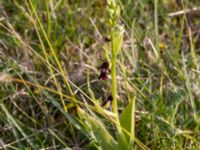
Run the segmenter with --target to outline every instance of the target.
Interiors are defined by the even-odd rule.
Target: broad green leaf
[[[83,124],[88,132],[92,137],[98,144],[102,150],[113,150],[117,148],[117,143],[105,127],[103,123],[99,120],[97,118],[93,117],[83,110],[84,109],[78,108],[78,113],[79,117],[83,122]]]
[[[128,132],[123,131],[130,146],[130,144],[134,141],[130,138],[132,137],[134,137],[135,119],[135,97],[133,97],[131,101],[129,103],[124,109],[120,117],[120,121],[122,128],[126,130]],[[131,137],[130,136],[131,134]]]
[[[122,132],[117,134],[118,148],[116,149],[121,150],[128,150],[129,144],[128,146],[127,140],[124,133]]]

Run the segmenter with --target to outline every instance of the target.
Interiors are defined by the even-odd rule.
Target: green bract
[[[123,41],[124,27],[125,26],[120,25],[116,25],[115,27],[111,29],[111,33],[112,45],[112,55],[117,55],[121,49]]]

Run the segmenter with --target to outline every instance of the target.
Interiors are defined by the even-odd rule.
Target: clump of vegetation
[[[198,149],[200,145],[200,86],[199,69],[200,65],[199,28],[199,1],[167,0],[142,0],[128,1],[116,0],[69,1],[59,0],[26,0],[2,0],[0,4],[0,114],[0,149],[100,149],[104,150],[123,149]]]

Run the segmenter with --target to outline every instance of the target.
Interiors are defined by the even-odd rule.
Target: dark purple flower
[[[108,102],[112,102],[113,98],[111,94],[101,105],[102,107],[106,105]]]
[[[111,72],[109,68],[109,64],[108,61],[104,61],[102,65],[97,68],[101,71],[99,72],[101,72],[100,75],[98,79],[101,80],[107,80],[109,72],[110,73]]]

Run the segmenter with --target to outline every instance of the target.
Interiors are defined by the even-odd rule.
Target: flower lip
[[[103,62],[101,66],[98,67],[98,68],[100,71],[101,72],[98,79],[101,80],[107,80],[108,78],[108,74],[111,72],[109,68],[109,64],[107,60]]]

